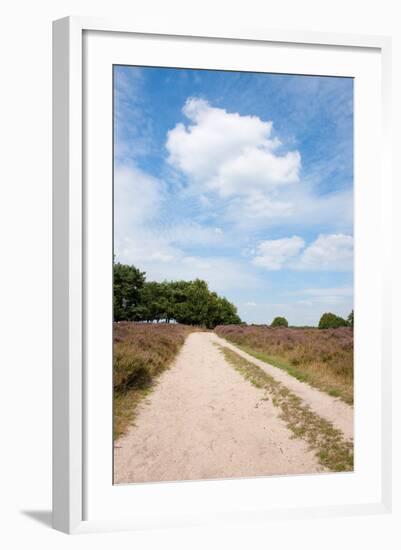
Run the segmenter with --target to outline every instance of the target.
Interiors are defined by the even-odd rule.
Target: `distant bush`
[[[279,317],[275,317],[270,326],[273,327],[288,327],[288,322],[286,318],[278,316]]]
[[[325,329],[345,327],[349,326],[348,322],[344,319],[332,313],[324,313],[321,317],[319,323],[319,329]]]

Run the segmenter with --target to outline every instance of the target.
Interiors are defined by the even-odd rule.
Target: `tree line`
[[[220,324],[240,324],[241,320],[234,305],[225,298],[209,290],[208,285],[205,281],[198,279],[191,281],[165,281],[160,283],[146,280],[146,274],[135,267],[115,262],[113,277],[113,299],[114,321],[163,322],[173,321],[190,325],[198,325],[211,329]]]
[[[354,312],[353,309],[346,319],[338,316],[330,312],[324,313],[321,317],[319,321],[318,328],[321,329],[337,328],[344,327],[349,327],[353,328],[354,324]],[[288,322],[286,318],[280,316],[274,318],[270,326],[273,327],[289,327]]]

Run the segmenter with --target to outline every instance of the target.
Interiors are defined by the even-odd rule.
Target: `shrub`
[[[326,329],[344,327],[349,326],[347,321],[344,319],[332,313],[324,313],[320,319],[319,324],[319,329]]]
[[[129,347],[125,345],[119,345],[116,349],[114,356],[113,373],[113,380],[114,390],[118,392],[123,392],[128,390],[131,388],[142,389],[150,385],[152,379],[151,370],[152,365],[146,361],[144,357],[137,357],[133,354],[131,355]]]
[[[278,316],[279,317],[275,317],[271,324],[271,327],[288,327],[288,322],[286,318]]]

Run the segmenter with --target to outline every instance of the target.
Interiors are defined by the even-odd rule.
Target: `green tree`
[[[186,313],[188,321],[188,324],[203,326],[207,326],[208,312],[208,308],[209,290],[206,282],[197,278],[195,281],[191,281],[188,287],[187,296],[187,302]]]
[[[160,284],[156,282],[145,282],[140,294],[140,306],[137,308],[138,316],[136,320],[141,321],[153,322],[154,320],[159,321],[161,317],[162,304],[161,303],[161,297]]]
[[[172,320],[182,323],[212,328],[219,324],[237,324],[241,322],[235,306],[224,297],[220,297],[217,293],[210,291],[206,282],[199,279],[191,281],[165,281],[161,283],[145,280],[145,274],[133,266],[129,266],[118,263],[114,265],[114,293],[113,297],[114,309],[114,320],[143,321],[152,322],[164,321],[168,323]]]
[[[217,324],[221,324],[221,320],[223,313],[223,308],[219,296],[214,292],[210,292],[208,298],[207,321],[207,328],[214,328]]]
[[[238,324],[242,322],[237,312],[235,305],[230,302],[224,297],[219,298],[222,313],[221,317],[219,320],[219,324]]]
[[[186,281],[175,281],[169,283],[171,291],[171,295],[170,296],[172,308],[171,311],[171,318],[179,322],[184,323],[188,323],[189,314],[187,305],[188,299],[188,294],[190,282]]]
[[[274,318],[270,326],[273,327],[288,327],[288,323],[287,318],[278,316]]]
[[[140,303],[140,296],[141,290],[145,282],[145,273],[132,266],[125,265],[120,263],[115,263],[113,271],[113,299],[114,321],[127,320],[135,320],[136,314],[136,309]]]
[[[348,326],[348,322],[344,319],[332,313],[328,312],[329,313],[324,313],[321,317],[319,323],[319,329],[324,329],[344,327]]]
[[[354,311],[353,309],[347,318],[348,325],[353,328],[354,324]]]

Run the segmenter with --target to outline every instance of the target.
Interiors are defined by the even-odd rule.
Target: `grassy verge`
[[[327,380],[327,378],[321,377],[307,370],[301,370],[293,366],[289,361],[285,361],[283,358],[272,356],[260,351],[255,351],[248,346],[238,345],[239,348],[256,358],[272,365],[285,371],[292,376],[299,380],[307,383],[314,387],[323,391],[334,397],[339,397],[348,404],[353,404],[353,395],[352,388],[346,387],[341,387],[337,384],[330,384]]]
[[[335,428],[332,424],[315,413],[297,396],[259,367],[246,360],[228,348],[217,345],[224,355],[227,361],[250,382],[258,388],[266,390],[266,398],[271,398],[274,405],[279,408],[281,417],[295,437],[300,438],[306,441],[310,449],[314,451],[321,465],[331,471],[341,472],[353,470],[353,443],[345,440],[341,431]]]
[[[135,410],[138,405],[150,392],[155,383],[154,381],[151,387],[142,389],[138,388],[129,390],[123,393],[114,392],[113,406],[114,416],[114,439],[115,441],[124,434],[129,426],[133,424],[135,416]]]
[[[244,327],[223,326],[215,328],[215,332],[251,355],[274,366],[284,370],[299,380],[306,382],[334,397],[338,397],[348,404],[353,404],[353,336],[352,329],[345,328],[325,330],[313,329],[290,329],[286,328],[274,329],[269,327],[253,326]]]
[[[194,328],[183,325],[175,324],[144,324],[123,322],[114,324],[113,392],[113,427],[115,440],[124,434],[130,424],[134,421],[136,408],[139,403],[153,388],[159,375],[168,368],[184,342],[186,337]]]

